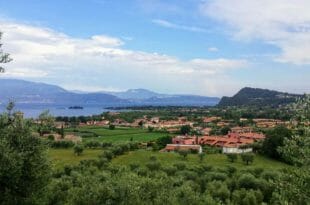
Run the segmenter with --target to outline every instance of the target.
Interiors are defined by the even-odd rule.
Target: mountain
[[[288,104],[294,102],[298,98],[303,96],[304,95],[292,94],[286,93],[272,90],[246,87],[241,89],[238,93],[231,97],[225,97],[227,96],[222,97],[222,98],[219,103],[218,106],[241,106],[245,105],[249,106],[253,105],[260,106],[273,106],[271,107]]]
[[[105,92],[111,94],[118,97],[119,98],[128,100],[132,103],[140,105],[142,104],[149,105],[178,105],[182,106],[183,105],[202,106],[209,105],[207,106],[212,106],[216,105],[219,101],[220,99],[216,97],[210,97],[194,95],[176,95],[162,94],[158,93],[145,89],[129,89],[129,90],[122,92]]]
[[[81,94],[68,91],[58,86],[41,83],[38,83],[21,80],[4,79],[0,79],[0,103],[6,103],[10,100],[20,104],[50,104],[73,105],[87,105],[92,104],[115,103],[127,103],[128,101],[120,99],[115,96],[107,94],[99,93],[91,93]]]
[[[130,89],[126,91],[122,92],[105,92],[103,93],[111,94],[118,97],[118,98],[125,99],[139,100],[140,99],[147,99],[155,97],[159,97],[164,96],[163,94],[159,94],[152,91],[145,89],[141,89],[141,88],[139,89]]]
[[[211,106],[215,105],[219,102],[219,98],[191,95],[173,95],[161,94],[144,89],[130,89],[124,92],[110,92],[88,93],[77,91],[69,91],[55,85],[51,85],[43,83],[38,83],[21,80],[5,79],[0,79],[0,103],[6,103],[10,100],[12,100],[19,104],[52,104],[68,106],[83,106],[87,105],[116,106],[129,106],[158,105],[165,106],[165,105],[188,106]]]

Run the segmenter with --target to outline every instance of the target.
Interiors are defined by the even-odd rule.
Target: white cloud
[[[216,47],[209,47],[208,50],[210,52],[218,52],[220,50]]]
[[[152,20],[152,22],[160,26],[168,28],[183,30],[187,31],[196,32],[207,32],[207,30],[199,27],[191,26],[187,26],[173,23],[166,20],[160,19],[156,19]]]
[[[253,40],[258,39],[281,48],[282,52],[275,60],[283,62],[298,64],[310,64],[310,57],[308,54],[310,51],[310,11],[309,13],[310,4],[310,0],[211,0],[202,3],[201,10],[203,14],[229,25],[232,30],[234,37],[240,40]]]
[[[247,61],[240,59],[192,59],[187,61],[183,61],[175,57],[154,53],[123,49],[121,46],[125,43],[118,38],[102,35],[98,35],[85,39],[72,37],[62,33],[46,28],[5,21],[0,21],[0,27],[4,34],[3,39],[4,45],[4,49],[12,55],[13,61],[6,65],[7,69],[5,76],[43,81],[64,86],[71,89],[76,90],[74,87],[95,90],[107,88],[112,88],[121,89],[143,87],[160,91],[167,89],[171,92],[206,94],[211,93],[204,86],[210,83],[214,84],[219,83],[217,93],[212,91],[212,94],[222,95],[223,86],[220,81],[225,72],[232,69],[242,68],[247,66]]]

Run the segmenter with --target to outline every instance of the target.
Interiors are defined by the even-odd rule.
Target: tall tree
[[[0,204],[35,204],[40,202],[37,201],[47,183],[49,178],[50,170],[45,147],[39,138],[32,136],[29,123],[26,121],[19,115],[12,112],[12,106],[9,106],[7,113],[0,115]]]
[[[3,52],[2,47],[3,44],[1,43],[2,33],[1,31],[0,34],[0,72],[2,72],[2,74],[5,70],[1,65],[1,64],[10,62],[12,60],[9,55],[8,53]]]

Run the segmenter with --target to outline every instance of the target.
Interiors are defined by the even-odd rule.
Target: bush
[[[83,145],[78,144],[74,146],[74,153],[78,156],[79,156],[83,153],[84,149]]]
[[[232,162],[232,163],[236,161],[238,157],[238,155],[237,154],[229,153],[230,154],[226,154],[226,155],[228,159],[228,161]]]
[[[75,144],[71,141],[55,141],[51,142],[50,146],[53,148],[70,148],[74,146]]]
[[[47,139],[52,141],[56,140],[55,139],[54,135],[48,135]]]
[[[114,130],[115,129],[115,125],[111,124],[110,123],[109,128],[110,130]]]
[[[183,159],[187,159],[186,158],[188,154],[188,151],[186,150],[180,150],[178,151],[179,155],[183,157]]]
[[[248,164],[253,163],[254,159],[254,154],[252,153],[245,153],[241,154],[242,161],[247,165],[250,165]]]
[[[90,148],[97,148],[101,147],[101,143],[97,141],[89,141],[85,143],[85,147]]]

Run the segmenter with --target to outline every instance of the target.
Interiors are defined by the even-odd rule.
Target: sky
[[[13,78],[58,85],[67,89],[93,92],[100,91],[120,91],[137,88],[143,88],[162,93],[175,94],[193,94],[209,96],[231,96],[244,86],[265,88],[294,93],[310,93],[310,0],[159,0],[55,0],[51,1],[33,0],[0,0],[0,30],[3,34],[2,38],[3,50],[11,54],[13,61],[5,65],[6,73],[0,74],[0,78]]]

